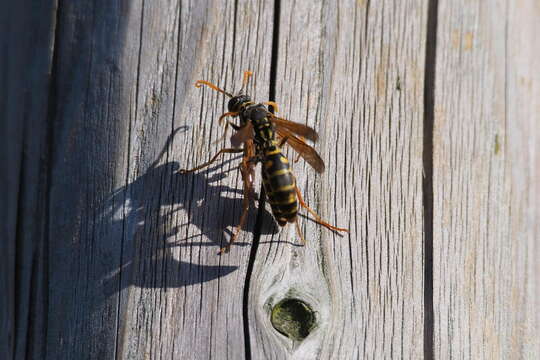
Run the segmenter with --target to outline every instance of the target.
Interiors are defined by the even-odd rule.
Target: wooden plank
[[[284,358],[312,359],[345,358],[421,358],[423,353],[423,247],[422,193],[423,71],[427,1],[408,1],[396,3],[388,1],[342,1],[335,3],[318,1],[305,4],[301,2],[282,2],[280,11],[276,97],[282,116],[316,127],[322,137],[316,147],[326,161],[327,171],[320,177],[302,161],[294,165],[294,171],[307,202],[327,220],[350,229],[350,234],[340,237],[306,219],[300,219],[308,244],[304,247],[294,246],[299,243],[293,226],[286,227],[277,235],[262,235],[251,284],[250,301],[250,330],[252,356],[257,359]],[[303,341],[294,341],[277,332],[270,322],[272,309],[284,299],[298,299],[310,305],[315,317],[315,327]]]
[[[537,242],[540,236],[540,116],[540,52],[540,43],[537,36],[540,31],[540,5],[537,1],[526,0],[508,2],[507,85],[506,84],[508,115],[507,124],[509,144],[508,151],[510,161],[506,171],[511,182],[510,191],[512,195],[510,231],[513,242],[512,248],[515,261],[510,273],[514,280],[512,288],[512,313],[506,320],[511,326],[510,354],[525,358],[536,359],[540,357],[540,247]],[[505,315],[509,309],[501,309]]]
[[[109,2],[101,4],[68,2],[59,4],[57,22],[50,119],[52,127],[48,216],[48,319],[45,330],[47,358],[115,358],[118,322],[118,281],[113,275],[121,266],[125,227],[123,219],[116,218],[106,212],[112,207],[121,212],[124,193],[114,196],[114,190],[126,185],[127,150],[132,94],[136,86],[137,72],[137,52],[133,52],[139,42],[136,20],[140,15],[135,2],[123,6],[118,2]]]
[[[194,80],[204,78],[231,90],[237,89],[244,69],[256,71],[254,96],[267,97],[271,42],[265,36],[271,32],[272,8],[266,1],[217,2],[134,1],[99,3],[65,3],[60,9],[55,79],[54,137],[49,210],[50,274],[47,356],[51,358],[207,358],[214,354],[236,358],[244,357],[242,290],[249,247],[237,246],[228,256],[218,257],[217,252],[225,236],[222,230],[236,225],[240,212],[240,183],[234,160],[193,175],[181,176],[176,170],[206,161],[222,144],[210,145],[222,135],[216,120],[225,109],[227,98],[209,89],[201,90],[193,87]],[[239,242],[251,240],[252,225]]]
[[[538,58],[540,54],[536,35],[539,30],[540,10],[536,1],[504,1],[488,4],[481,1],[440,2],[437,41],[434,142],[434,256],[435,358],[503,359],[538,359],[538,322],[534,324],[538,309],[534,299],[534,282],[539,283],[535,273],[534,242],[537,235],[538,202],[533,200],[538,190],[538,121]]]
[[[140,92],[136,120],[133,124],[130,157],[134,164],[151,163],[158,157],[159,148],[140,138],[142,132],[150,139],[161,137],[161,145],[174,128],[185,127],[185,131],[178,133],[161,161],[143,173],[137,166],[130,168],[130,192],[141,193],[130,198],[144,197],[148,207],[143,213],[134,214],[136,219],[150,219],[134,231],[135,251],[129,272],[134,286],[122,294],[126,321],[122,325],[121,356],[127,358],[157,357],[206,359],[211,357],[239,359],[244,357],[243,310],[243,288],[251,241],[256,211],[251,212],[250,221],[237,246],[227,255],[217,257],[217,251],[229,238],[228,233],[238,222],[241,209],[241,181],[236,167],[239,160],[227,161],[235,156],[225,156],[209,169],[189,175],[180,175],[167,169],[191,168],[206,161],[226,143],[211,144],[223,135],[216,119],[226,110],[227,98],[211,89],[196,89],[193,85],[196,79],[206,79],[232,92],[239,89],[243,70],[251,69],[256,75],[249,92],[260,97],[267,97],[270,70],[271,46],[266,34],[271,33],[272,7],[267,1],[218,2],[210,3],[183,3],[179,20],[177,4],[163,10],[163,4],[145,3],[142,35]],[[159,117],[149,123],[152,102],[159,103]],[[153,195],[146,195],[147,180],[153,183]],[[162,24],[163,28],[152,27],[152,21]],[[168,102],[168,114],[163,110]],[[155,53],[163,55],[156,60]],[[166,76],[168,67],[171,77]]]
[[[536,359],[540,357],[540,260],[540,247],[537,242],[540,237],[540,148],[540,75],[540,43],[536,35],[540,33],[540,4],[533,0],[509,1],[507,18],[506,87],[508,158],[505,176],[510,184],[509,232],[511,241],[505,247],[511,249],[512,264],[507,273],[502,273],[504,281],[503,286],[509,286],[507,294],[511,295],[510,306],[500,310],[509,339],[507,351],[511,357]]]
[[[25,0],[14,3],[7,2],[0,5],[0,44],[1,49],[0,64],[0,146],[0,212],[0,253],[2,257],[0,268],[0,352],[5,359],[41,358],[43,340],[41,335],[46,312],[43,300],[44,254],[44,241],[43,236],[46,163],[48,124],[46,120],[49,97],[50,73],[52,65],[52,45],[54,41],[55,1],[37,4]]]

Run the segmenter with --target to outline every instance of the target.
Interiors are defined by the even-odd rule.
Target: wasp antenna
[[[240,95],[243,91],[249,80],[249,79],[253,74],[253,72],[249,70],[246,70],[244,73],[243,77],[242,86],[239,92]]]
[[[203,80],[199,80],[195,82],[195,87],[199,88],[203,85],[205,85],[227,96],[232,98],[233,96],[233,95],[221,89],[215,85],[207,81]]]

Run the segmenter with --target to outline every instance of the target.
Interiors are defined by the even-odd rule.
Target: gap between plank
[[[29,331],[26,346],[26,358],[37,358],[46,356],[49,325],[49,254],[50,232],[50,213],[51,183],[54,157],[55,121],[57,117],[57,100],[59,56],[60,42],[62,31],[61,21],[64,9],[62,1],[55,1],[56,5],[52,26],[53,38],[48,96],[47,103],[45,138],[43,144],[44,149],[41,163],[40,186],[41,197],[40,212],[44,215],[40,224],[41,228],[37,233],[41,235],[42,241],[38,246],[35,256],[38,257],[36,265],[32,270],[32,278],[40,276],[38,280],[33,278],[32,283],[41,284],[35,288],[35,305],[31,304],[30,312],[35,308],[38,314],[32,321],[37,324]],[[35,339],[33,335],[40,336],[40,339]],[[41,331],[36,329],[41,327]]]
[[[243,294],[243,319],[245,350],[245,359],[248,360],[252,359],[251,352],[249,324],[249,293],[251,278],[253,271],[254,264],[260,239],[265,203],[265,192],[262,183],[261,186],[258,209],[255,225],[253,240],[248,263]],[[270,73],[269,94],[269,101],[275,101],[276,89],[277,67],[279,41],[280,7],[280,0],[274,0],[273,26],[271,57]],[[274,111],[273,106],[268,109],[273,113]]]
[[[424,359],[434,359],[434,316],[433,293],[433,212],[433,141],[436,62],[437,32],[438,0],[430,0],[428,4],[424,82],[424,109],[423,132],[423,170],[424,174],[422,186],[423,198],[424,244],[424,292],[423,296],[424,304]]]

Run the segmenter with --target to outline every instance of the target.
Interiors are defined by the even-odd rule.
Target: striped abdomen
[[[281,153],[281,149],[278,146],[274,145],[264,150],[264,159],[262,169],[262,174],[263,182],[268,199],[272,209],[273,214],[280,226],[284,226],[288,222],[294,222],[297,215],[297,199],[295,189],[295,181],[290,169],[287,158]]]

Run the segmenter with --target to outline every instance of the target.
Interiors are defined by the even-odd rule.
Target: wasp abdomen
[[[279,225],[283,226],[288,222],[294,222],[297,215],[297,200],[295,188],[295,181],[290,169],[287,158],[283,155],[278,147],[274,146],[265,151],[265,157],[263,167],[263,182],[272,211]]]

